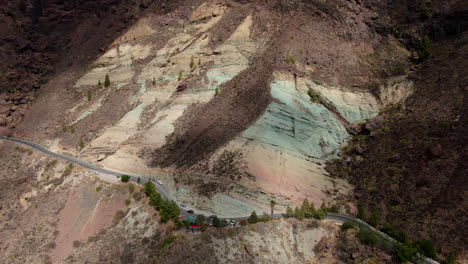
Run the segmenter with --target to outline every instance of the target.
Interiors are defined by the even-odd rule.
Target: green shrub
[[[176,239],[176,237],[172,236],[164,240],[161,246],[160,251],[161,253],[164,252],[172,246],[172,244]]]
[[[92,96],[91,91],[87,91],[87,100],[90,101],[92,100]]]
[[[125,183],[129,181],[130,180],[130,176],[128,175],[123,175],[119,178],[121,178],[121,182],[124,182]]]
[[[215,92],[215,96],[219,96],[220,94],[220,92],[219,87],[216,87]]]
[[[140,183],[141,181],[140,177],[137,178],[137,183]]]
[[[183,71],[180,71],[178,75],[178,81],[181,81],[183,78]]]
[[[104,85],[106,87],[110,86],[110,79],[108,73],[106,73]]]
[[[191,58],[190,65],[190,69],[193,69],[195,65],[195,64],[193,56]]]
[[[424,36],[424,37],[421,41],[419,47],[418,54],[421,60],[424,61],[428,59],[431,54],[431,48],[432,44],[431,41],[428,36]]]
[[[201,214],[199,215],[198,215],[196,219],[196,223],[201,226],[205,223],[205,216]]]
[[[376,234],[372,231],[366,228],[361,228],[358,234],[358,238],[362,244],[374,246],[378,243],[378,238]]]
[[[79,146],[81,149],[84,148],[84,142],[81,138],[80,141]]]
[[[66,176],[70,175],[74,166],[72,163],[68,163],[68,166],[67,166],[62,174],[62,178],[64,176]]]
[[[216,215],[212,218],[212,222],[213,226],[218,227],[222,226],[221,225],[221,222],[217,216]]]
[[[156,81],[154,77],[152,79],[152,85],[155,86],[156,85]]]
[[[357,218],[362,219],[360,220],[365,220],[367,216],[367,212],[366,209],[363,204],[358,204],[358,208],[356,209],[358,209]]]
[[[374,227],[378,226],[378,225],[380,222],[380,214],[379,210],[375,207],[372,212],[371,216],[369,220],[369,224],[373,226]]]
[[[437,251],[432,241],[427,239],[423,239],[416,241],[414,244],[418,251],[418,252],[427,257],[431,258],[435,258],[437,255]]]
[[[96,192],[100,192],[102,190],[102,186],[98,186],[97,188],[96,186]]]
[[[130,199],[126,199],[125,202],[126,206],[129,206],[131,204],[131,200]]]
[[[340,205],[335,204],[331,206],[328,210],[329,211],[333,213],[339,213],[340,207]]]
[[[295,58],[288,53],[290,52],[288,52],[285,59],[286,63],[291,64],[293,64],[293,66],[296,62]]]
[[[309,89],[308,92],[308,94],[312,102],[316,103],[320,103],[320,99],[317,93],[316,94],[313,90]]]
[[[101,81],[99,79],[98,81],[98,87],[100,88],[102,85]]]
[[[403,243],[396,245],[396,248],[395,248],[397,259],[402,262],[406,262],[411,260],[415,257],[417,253],[417,249],[412,245],[408,243]]]
[[[288,205],[286,210],[285,217],[294,217],[294,212],[292,208]]]
[[[443,263],[446,264],[456,264],[456,256],[457,254],[455,250],[451,250],[453,251],[450,251],[445,260]]]
[[[342,230],[346,230],[350,229],[355,228],[355,226],[353,222],[348,220],[349,221],[345,221],[342,225],[341,228]]]
[[[75,127],[76,126],[72,125],[70,127],[70,131],[73,135],[75,132]]]
[[[390,224],[387,223],[383,226],[382,231],[391,237],[402,243],[408,243],[409,241],[408,236],[401,229]]]
[[[272,219],[269,214],[264,213],[263,216],[258,220],[261,222],[267,222],[272,220]]]

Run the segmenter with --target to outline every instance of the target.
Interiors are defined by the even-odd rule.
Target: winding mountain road
[[[146,176],[136,175],[131,175],[127,173],[123,173],[110,170],[100,167],[74,157],[59,153],[54,152],[39,144],[29,141],[12,137],[0,136],[0,140],[6,140],[10,141],[31,147],[50,156],[66,160],[72,163],[77,164],[94,171],[111,175],[118,177],[125,175],[130,176],[130,181],[143,184],[153,179]],[[380,231],[363,221],[357,218],[347,215],[329,213],[325,216],[325,220],[329,220],[341,224],[347,221],[351,221],[360,226],[364,226],[370,230],[371,230],[383,238],[388,240],[395,244],[398,243],[395,239]],[[169,200],[173,200],[168,189],[163,185],[155,183],[156,190],[165,198]],[[431,264],[440,264],[438,262],[420,255],[418,263]],[[239,221],[248,219],[250,216],[243,216],[239,217],[233,217],[228,219]],[[191,215],[186,208],[180,207],[181,215]],[[274,214],[272,218],[282,218],[284,214]],[[228,218],[219,218],[223,220]],[[209,215],[205,215],[205,217],[209,217]]]

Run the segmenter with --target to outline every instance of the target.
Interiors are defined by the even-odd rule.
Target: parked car
[[[163,182],[159,180],[157,180],[157,183],[161,185],[163,185]]]
[[[186,207],[186,204],[183,203],[179,205],[182,207]]]
[[[192,214],[194,214],[194,211],[192,210],[188,210],[187,213]]]

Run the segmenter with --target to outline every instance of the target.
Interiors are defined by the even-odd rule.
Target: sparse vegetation
[[[101,81],[99,79],[98,82],[97,86],[100,88],[102,85]]]
[[[70,131],[73,135],[75,132],[75,125],[74,124],[70,126]]]
[[[316,94],[313,90],[309,89],[308,92],[308,94],[310,98],[313,103],[320,103],[320,99],[317,93]]]
[[[126,206],[130,206],[131,202],[131,200],[130,199],[126,199],[125,202]]]
[[[105,88],[106,87],[110,86],[110,80],[109,75],[110,74],[106,73],[104,84]]]
[[[289,54],[289,52],[288,52],[285,59],[286,63],[290,64],[294,64],[292,65],[296,64],[296,61],[294,57]]]
[[[87,91],[86,96],[88,101],[91,101],[92,100],[92,96],[91,91]]]
[[[346,221],[342,224],[341,228],[342,230],[346,230],[350,229],[355,228],[355,226],[354,222],[350,221]]]
[[[168,250],[172,245],[172,244],[177,238],[173,236],[170,236],[170,237],[164,240],[161,246],[160,251],[160,252],[164,252]]]
[[[117,211],[115,215],[114,214],[113,223],[114,225],[120,222],[125,216],[125,212],[121,211],[123,210],[118,210],[120,211]]]
[[[82,150],[84,147],[84,143],[83,139],[80,139],[79,146]]]
[[[183,78],[183,71],[179,71],[178,76],[178,81],[181,81]]]
[[[69,176],[71,173],[74,166],[73,163],[68,163],[68,166],[67,166],[62,174],[62,177],[67,176]]]
[[[437,251],[432,241],[428,239],[422,239],[414,242],[414,246],[416,247],[418,252],[427,257],[431,258],[435,258],[437,255]]]
[[[455,250],[453,250],[449,252],[444,262],[442,263],[447,264],[456,264],[456,256],[457,254]]]
[[[199,67],[201,64],[201,58],[199,58],[198,63]]]
[[[216,87],[215,90],[215,96],[219,96],[220,94],[220,92],[219,87]]]
[[[190,65],[190,69],[193,69],[195,66],[195,64],[193,56],[191,58]]]
[[[156,85],[156,81],[154,77],[152,79],[152,85],[155,86]]]
[[[120,178],[121,178],[121,182],[124,182],[125,183],[129,181],[130,180],[130,176],[128,175],[121,175]]]
[[[96,192],[100,192],[102,190],[102,186],[98,186],[97,188],[96,186]]]

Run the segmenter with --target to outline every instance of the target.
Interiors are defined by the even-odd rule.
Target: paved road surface
[[[50,156],[66,160],[75,164],[77,164],[97,172],[105,173],[111,175],[118,177],[122,175],[129,175],[131,181],[138,183],[138,177],[140,180],[140,184],[144,184],[152,179],[150,177],[139,175],[131,175],[127,173],[123,173],[110,170],[100,167],[74,157],[58,153],[53,152],[42,146],[33,142],[16,138],[0,136],[0,139],[12,141],[21,144],[26,145],[42,152]],[[338,214],[329,213],[325,218],[325,220],[330,220],[339,223],[343,223],[346,221],[351,221],[361,226],[362,225],[373,231],[384,238],[389,240],[393,243],[398,243],[397,241],[384,233],[376,229],[365,222],[357,218],[351,216]],[[172,200],[169,190],[163,185],[154,182],[157,191],[165,198],[169,200]],[[440,264],[437,262],[428,258],[422,257],[419,263],[432,264]],[[220,218],[221,220],[228,219],[238,221],[248,219],[249,216],[240,216],[242,217],[224,218]],[[187,216],[194,214],[189,214],[187,209],[180,207],[181,215]],[[272,218],[282,218],[283,214],[275,214]],[[205,215],[205,217],[209,217],[209,215]]]

